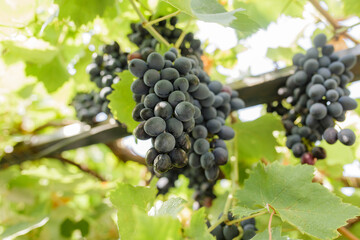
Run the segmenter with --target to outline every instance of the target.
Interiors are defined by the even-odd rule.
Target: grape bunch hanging
[[[149,166],[154,166],[154,171],[159,174],[163,173],[174,167],[183,168],[190,161],[193,168],[204,167],[206,179],[215,180],[219,173],[218,165],[224,165],[227,161],[227,151],[222,139],[228,140],[234,137],[234,131],[229,127],[225,126],[225,120],[232,110],[237,110],[244,106],[243,101],[237,97],[236,93],[224,87],[220,83],[215,81],[211,82],[209,77],[200,67],[196,58],[186,57],[178,57],[177,51],[173,48],[162,56],[158,53],[154,52],[149,55],[146,62],[140,59],[133,59],[129,64],[129,71],[138,78],[133,82],[131,88],[134,94],[141,97],[133,112],[133,119],[140,122],[134,133],[138,139],[145,140],[152,138],[153,146],[146,155],[146,161]],[[211,143],[213,148],[209,147]]]
[[[101,46],[101,50],[102,54],[98,53],[94,53],[92,56],[92,62],[87,66],[86,71],[90,76],[90,80],[95,83],[100,90],[99,93],[94,92],[78,94],[73,101],[77,115],[80,121],[86,122],[89,124],[94,124],[96,115],[102,112],[107,114],[111,114],[108,106],[109,102],[106,97],[113,91],[111,85],[119,81],[117,74],[122,71],[128,69],[127,57],[128,53],[122,52],[118,43],[115,41],[111,43]],[[88,99],[85,104],[84,99]]]
[[[288,78],[285,86],[279,89],[279,92],[282,97],[286,97],[287,102],[291,104],[291,109],[287,109],[279,102],[268,106],[268,111],[275,111],[282,116],[282,121],[285,128],[287,137],[286,146],[291,149],[295,157],[301,158],[302,163],[314,164],[317,159],[324,159],[326,156],[326,151],[321,147],[315,146],[315,142],[319,141],[323,139],[329,144],[333,144],[338,140],[343,144],[349,146],[355,143],[355,135],[353,131],[349,129],[339,129],[335,126],[336,121],[340,122],[344,121],[346,112],[350,110],[354,110],[357,106],[357,102],[353,99],[349,97],[350,92],[346,87],[349,82],[354,78],[354,74],[350,71],[356,63],[356,56],[351,54],[339,57],[334,52],[334,46],[326,44],[327,40],[325,34],[319,34],[313,39],[314,47],[308,49],[305,55],[300,53],[294,55],[293,59],[293,63],[296,67],[295,73]]]

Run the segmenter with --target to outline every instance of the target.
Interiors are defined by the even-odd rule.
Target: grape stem
[[[259,216],[263,215],[269,212],[267,211],[269,210],[265,209],[255,214],[245,217],[239,219],[235,219],[231,221],[226,221],[225,223],[228,225],[232,225],[239,222],[249,219]]]
[[[318,0],[309,0],[309,1],[320,14],[332,25],[335,31],[335,34],[337,29],[341,28],[341,27],[335,19],[323,8],[321,6]],[[342,34],[347,38],[356,44],[359,44],[359,41],[358,41],[351,36],[346,32],[344,32],[340,34]]]
[[[148,21],[142,25],[146,28],[148,25],[152,25],[159,22],[170,18],[179,14],[180,12],[181,14],[181,10],[179,10],[175,12],[162,17],[156,19],[151,21]]]
[[[153,25],[149,25],[145,26],[148,21],[146,19],[139,9],[136,5],[134,1],[135,0],[129,0],[132,6],[139,17],[140,18],[145,29],[147,29],[150,34],[157,40],[161,43],[163,43],[165,46],[170,47],[170,45],[167,40],[162,37],[152,26]]]
[[[269,221],[268,226],[269,240],[272,240],[272,236],[271,225],[273,216],[276,212],[274,208],[269,204],[268,203],[268,207],[272,209],[273,211],[271,213]]]
[[[358,238],[350,232],[347,228],[343,227],[341,227],[336,230],[340,233],[342,233],[340,234],[350,240],[359,240],[359,238]]]
[[[186,31],[183,31],[177,40],[175,44],[175,48],[178,49],[179,49],[179,48],[185,37],[186,33]],[[191,18],[187,23],[185,27],[186,30],[190,25],[191,23]]]

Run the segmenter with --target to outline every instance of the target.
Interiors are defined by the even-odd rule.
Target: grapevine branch
[[[179,49],[179,48],[185,37],[186,33],[186,31],[183,31],[177,40],[175,44],[175,48]],[[190,25],[191,23],[191,18],[187,23],[185,27],[186,30]]]
[[[324,9],[323,9],[318,1],[319,0],[309,0],[310,2],[319,13],[324,16],[327,21],[332,25],[335,31],[335,33],[337,29],[341,28],[341,27],[335,19]],[[346,32],[341,33],[346,37],[352,41],[356,44],[359,44],[359,41],[358,41],[351,36]]]
[[[239,222],[249,219],[259,216],[263,215],[269,212],[267,211],[269,210],[265,209],[255,214],[245,217],[239,219],[235,219],[231,221],[226,222],[227,225],[232,225]]]
[[[170,45],[167,41],[167,40],[162,37],[151,25],[146,25],[148,22],[144,16],[136,5],[134,1],[135,0],[130,0],[130,3],[141,20],[143,25],[149,32],[152,36],[160,42],[169,47]]]
[[[52,158],[57,159],[64,163],[66,163],[72,165],[76,167],[80,170],[95,177],[96,178],[101,181],[104,182],[107,180],[101,176],[96,172],[95,171],[90,169],[86,166],[79,164],[73,161],[63,157],[60,155],[55,155],[57,156],[52,156]]]
[[[342,227],[338,229],[338,232],[342,234],[342,235],[350,240],[359,240],[359,238],[358,238],[354,235],[347,229],[344,227]]]

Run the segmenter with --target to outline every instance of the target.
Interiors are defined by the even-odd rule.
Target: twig
[[[52,158],[57,159],[65,163],[72,165],[76,167],[80,170],[93,176],[99,180],[103,182],[104,182],[107,180],[101,176],[96,172],[95,171],[88,168],[87,166],[81,165],[75,162],[65,158],[60,155],[55,155],[57,156],[52,156]]]
[[[309,1],[315,8],[315,9],[319,11],[321,15],[323,15],[328,22],[332,25],[335,31],[335,33],[337,29],[341,28],[341,27],[335,19],[324,9],[323,9],[318,1],[319,0],[309,0]],[[341,34],[343,34],[343,35],[352,41],[356,44],[359,44],[359,41],[358,41],[351,36],[346,32],[345,32]]]
[[[271,226],[273,215],[276,213],[274,208],[270,205],[268,203],[268,205],[273,211],[271,213],[269,221],[268,226],[269,240],[272,240],[272,235]]]
[[[262,214],[268,213],[268,210],[266,209],[263,210],[255,214],[245,217],[239,219],[235,219],[231,221],[225,222],[227,225],[232,225],[239,222],[249,219],[259,216],[264,215]]]
[[[142,25],[145,27],[149,26],[147,25],[152,25],[159,22],[167,19],[177,15],[182,11],[180,10],[179,10],[175,12],[162,17],[156,19],[151,21],[148,21]]]
[[[347,229],[345,227],[341,227],[337,229],[339,233],[340,233],[345,237],[350,240],[360,240],[359,238],[358,238],[354,235]]]

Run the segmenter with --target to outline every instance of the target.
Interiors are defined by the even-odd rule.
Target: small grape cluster
[[[139,47],[139,51],[138,51],[130,55],[131,58],[141,58],[144,60],[146,60],[149,54],[155,51],[158,41],[143,27],[142,23],[132,23],[131,25],[132,33],[128,34],[128,39]],[[153,25],[154,29],[165,39],[171,44],[175,44],[183,32],[184,31],[176,27],[177,21],[178,23],[178,18],[175,16],[169,19],[158,22]],[[179,48],[180,52],[182,56],[195,55],[199,60],[202,53],[201,44],[200,40],[194,38],[194,34],[190,32],[185,35],[183,40]]]
[[[104,101],[100,98],[99,94],[93,91],[89,93],[78,93],[74,98],[72,102],[72,104],[75,108],[77,117],[80,121],[85,122],[89,124],[93,124],[95,121],[94,119],[98,114],[104,110],[103,105]]]
[[[231,240],[237,238],[240,234],[239,230],[237,225],[233,224],[232,225],[228,225],[224,222],[223,222],[217,226],[211,232],[212,235],[216,237],[216,240]],[[241,240],[249,240],[255,236],[256,234],[257,229],[255,226],[255,218],[251,218],[240,222],[243,231],[242,234]],[[229,211],[227,218],[228,221],[232,221],[232,220],[236,219]],[[210,224],[208,220],[207,222],[207,226],[210,227]],[[219,220],[222,215],[222,212],[219,217]]]
[[[110,113],[109,109],[107,108],[109,101],[105,98],[114,90],[111,88],[112,84],[116,83],[120,80],[116,73],[122,72],[124,70],[128,69],[128,65],[127,58],[128,53],[122,52],[118,43],[115,41],[109,44],[102,46],[102,54],[94,53],[92,56],[93,62],[88,65],[86,69],[87,73],[90,74],[90,80],[95,83],[100,90],[100,96],[103,101],[104,99],[104,107],[106,113]]]
[[[283,124],[286,130],[287,137],[286,146],[291,149],[295,157],[301,157],[303,163],[314,164],[317,159],[322,159],[326,157],[326,151],[320,147],[314,147],[314,143],[323,139],[331,144],[335,143],[337,139],[345,145],[352,145],[355,141],[355,135],[351,129],[343,129],[338,132],[334,127],[336,121],[341,122],[345,120],[345,115],[346,111],[355,109],[358,103],[353,99],[349,97],[350,92],[345,86],[353,79],[354,75],[350,70],[356,64],[356,57],[353,55],[347,55],[340,58],[334,53],[334,46],[326,44],[327,40],[325,34],[319,34],[313,39],[314,47],[308,49],[305,55],[300,53],[294,55],[293,59],[293,63],[296,67],[296,72],[287,79],[286,86],[279,89],[280,95],[287,98],[287,102],[294,106],[286,111],[282,105],[276,106],[268,106],[269,111],[273,110],[284,116],[282,118]]]

